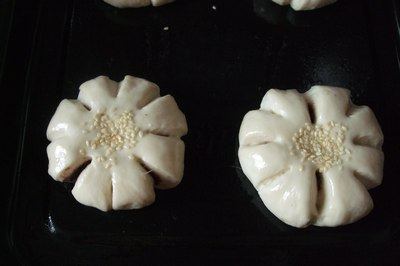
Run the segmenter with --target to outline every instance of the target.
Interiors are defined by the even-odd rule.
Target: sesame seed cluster
[[[129,149],[133,148],[144,134],[135,124],[133,121],[133,113],[126,111],[114,118],[110,118],[107,114],[101,113],[96,114],[94,118],[89,125],[88,131],[96,131],[97,133],[94,139],[86,141],[86,146],[94,150],[100,147],[105,148],[105,156],[101,156],[97,158],[98,161],[103,163],[104,167],[108,168],[115,163],[115,159],[109,157],[115,152],[124,149]]]
[[[347,128],[339,123],[338,124],[332,121],[324,125],[314,125],[307,123],[294,134],[292,138],[295,147],[301,153],[303,161],[308,160],[312,162],[317,166],[320,173],[324,173],[330,168],[335,165],[339,165],[340,169],[342,168],[342,156],[351,154],[349,150],[345,148],[344,144],[345,134]]]

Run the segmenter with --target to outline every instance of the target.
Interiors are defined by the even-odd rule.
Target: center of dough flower
[[[140,138],[143,137],[143,132],[137,127],[133,121],[133,113],[125,111],[120,115],[114,118],[110,118],[107,114],[102,113],[98,113],[91,122],[89,126],[90,131],[94,130],[97,131],[96,137],[92,140],[86,142],[86,145],[93,149],[97,149],[99,147],[105,147],[105,156],[107,157],[116,151],[123,149],[130,149],[134,147],[137,143]],[[105,161],[105,159],[103,156],[99,157],[99,161]]]
[[[332,121],[324,125],[312,125],[307,123],[294,134],[292,139],[296,149],[300,151],[303,160],[308,160],[314,163],[318,167],[318,171],[322,173],[327,171],[331,167],[338,164],[341,168],[342,162],[342,156],[351,152],[347,149],[346,149],[343,143],[345,138],[346,127],[338,123]]]

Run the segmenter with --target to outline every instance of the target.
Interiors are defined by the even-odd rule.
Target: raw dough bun
[[[119,8],[135,8],[147,6],[151,5],[155,6],[159,6],[167,4],[172,2],[176,0],[104,0],[104,2]]]
[[[184,142],[179,138],[187,133],[187,126],[185,116],[179,109],[173,97],[169,95],[160,97],[158,85],[145,80],[127,75],[120,83],[115,82],[104,76],[100,76],[81,85],[78,100],[63,100],[51,120],[47,130],[47,137],[51,142],[47,149],[49,161],[49,174],[57,181],[67,181],[78,169],[83,168],[72,191],[73,196],[82,204],[94,207],[103,211],[141,208],[153,203],[155,199],[154,186],[160,189],[168,189],[177,186],[183,177],[184,161]]]
[[[373,207],[373,202],[367,190],[378,186],[382,181],[384,156],[382,150],[383,135],[379,125],[371,109],[365,106],[354,106],[350,100],[350,93],[347,89],[314,85],[308,92],[302,94],[295,90],[269,90],[263,99],[259,110],[251,111],[245,115],[240,129],[239,138],[240,145],[238,154],[242,170],[257,190],[266,207],[283,222],[296,227],[305,227],[311,224],[322,226],[337,226],[355,222],[368,214]]]
[[[301,10],[310,10],[319,8],[336,2],[338,0],[271,0],[274,2],[280,5],[290,5],[293,9],[298,11]]]

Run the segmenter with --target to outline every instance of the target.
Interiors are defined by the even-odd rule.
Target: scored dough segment
[[[274,2],[280,5],[290,5],[293,9],[297,11],[302,10],[311,10],[319,8],[335,3],[338,0],[271,0]]]
[[[151,5],[155,6],[159,6],[174,2],[176,0],[104,0],[104,2],[119,8],[136,8],[143,7]]]

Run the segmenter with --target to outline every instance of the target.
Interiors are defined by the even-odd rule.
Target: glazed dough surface
[[[336,2],[338,0],[271,0],[274,2],[280,5],[290,5],[293,9],[298,11],[301,10],[310,10],[319,8]]]
[[[81,84],[78,100],[63,100],[59,105],[49,124],[47,131],[47,137],[51,142],[47,149],[49,161],[49,173],[56,181],[65,181],[70,179],[72,174],[79,168],[83,169],[76,181],[72,194],[80,203],[97,208],[104,211],[141,208],[155,202],[154,186],[160,189],[168,189],[177,186],[182,179],[184,164],[184,144],[180,138],[187,133],[187,126],[185,116],[179,109],[173,97],[169,95],[160,97],[158,85],[145,80],[127,75],[119,84],[105,76],[101,76]]]
[[[151,5],[155,6],[159,6],[167,4],[176,1],[174,0],[104,0],[104,2],[119,8],[135,8],[147,6]]]
[[[296,227],[305,227],[311,224],[322,226],[336,226],[355,222],[369,213],[373,207],[373,202],[367,190],[379,185],[382,181],[384,156],[382,150],[383,134],[373,112],[367,106],[354,106],[350,100],[350,93],[347,89],[322,86],[315,86],[303,94],[295,90],[280,90],[272,89],[268,91],[262,101],[260,109],[248,112],[243,119],[239,135],[240,146],[238,154],[242,170],[257,190],[266,207],[283,222]]]

